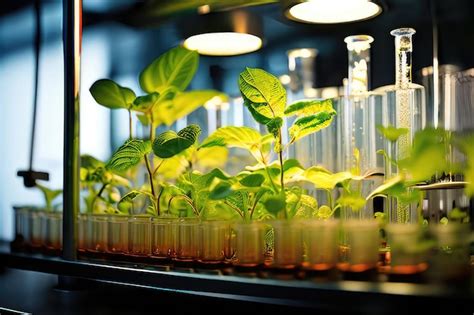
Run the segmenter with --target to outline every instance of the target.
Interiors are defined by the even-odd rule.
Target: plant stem
[[[160,167],[163,163],[165,160],[163,160],[165,159],[161,160],[159,164],[157,166],[153,172],[153,175],[154,177]]]
[[[273,181],[271,175],[267,166],[268,166],[266,161],[261,150],[259,150],[260,154],[262,158],[262,160],[261,162],[263,163],[265,171],[267,175],[271,185],[272,185],[273,190],[276,192],[278,192],[278,190]]]
[[[156,200],[156,196],[155,191],[153,180],[153,172],[152,174],[150,163],[148,158],[146,154],[144,156],[145,162],[147,169],[149,177],[151,189],[152,194],[155,200]]]
[[[184,195],[176,195],[171,197],[168,203],[168,211],[171,211],[169,210],[172,200],[175,198],[183,198],[191,207],[195,215],[199,217],[199,212],[196,208],[192,201],[188,196]]]
[[[252,220],[253,214],[258,203],[258,202],[265,193],[264,191],[263,193],[259,194],[257,194],[256,198],[255,196],[255,200],[250,211],[250,220]]]
[[[157,198],[156,205],[157,215],[160,216],[160,200],[162,195],[164,191],[164,187],[163,189],[162,187],[159,193]]]
[[[225,204],[231,208],[235,211],[243,218],[244,218],[244,215],[242,211],[238,208],[232,204],[227,201],[224,201],[224,205]]]
[[[284,178],[283,159],[282,137],[282,135],[281,128],[279,128],[279,135],[278,139],[279,143],[279,153],[278,151],[279,157],[280,167],[281,169],[280,176],[281,192],[284,197],[285,195]],[[285,219],[288,219],[288,214],[285,207],[284,211],[284,215]]]
[[[129,139],[132,139],[133,138],[132,123],[132,116],[131,111],[132,110],[128,109],[129,121]]]
[[[101,188],[98,193],[97,193],[92,201],[91,205],[91,209],[93,213],[94,206],[97,199],[101,197],[101,195],[105,189],[108,184],[106,183],[104,184],[103,184]]]
[[[149,135],[149,139],[153,144],[154,137],[155,139],[155,129],[153,113],[151,112],[149,117],[150,121],[150,128]]]

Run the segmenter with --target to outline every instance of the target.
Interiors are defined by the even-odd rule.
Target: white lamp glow
[[[230,56],[253,52],[262,47],[262,40],[257,36],[245,33],[229,32],[216,32],[214,33],[207,33],[195,35],[188,38],[184,41],[184,46],[191,50],[195,50],[202,55],[221,56]]]
[[[309,0],[305,2],[298,3],[291,7],[289,9],[287,13],[290,18],[300,21],[310,23],[318,23],[322,24],[341,23],[362,20],[370,18],[380,14],[382,10],[380,6],[368,0]]]

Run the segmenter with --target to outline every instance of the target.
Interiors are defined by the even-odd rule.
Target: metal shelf
[[[252,302],[308,308],[343,310],[349,305],[356,305],[358,310],[367,311],[382,311],[393,308],[398,310],[418,306],[435,310],[452,305],[472,311],[474,304],[474,281],[466,281],[464,286],[454,285],[448,286],[442,285],[383,282],[346,281],[302,280],[296,279],[286,280],[193,272],[171,271],[163,268],[131,263],[99,262],[81,260],[69,261],[56,257],[34,254],[11,252],[8,243],[0,243],[0,266],[108,282],[187,294]]]

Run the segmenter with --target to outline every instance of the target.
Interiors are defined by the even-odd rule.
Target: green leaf
[[[326,220],[330,218],[333,214],[334,212],[330,207],[326,205],[323,205],[316,210],[318,211],[313,212],[313,216],[321,220]]]
[[[177,179],[181,174],[185,172],[186,169],[189,165],[189,163],[185,156],[180,154],[173,156],[173,157],[161,160],[154,165],[160,164],[159,170],[157,174],[161,177],[167,180]]]
[[[307,116],[316,114],[322,112],[332,112],[336,113],[333,107],[332,101],[330,98],[325,100],[301,100],[294,103],[288,106],[284,112],[285,116],[302,115]]]
[[[257,131],[251,128],[247,127],[236,127],[231,126],[227,127],[222,127],[218,129],[212,134],[201,144],[201,148],[216,146],[222,146],[242,148],[248,150],[259,162],[262,159],[260,150],[262,145],[265,143],[261,134]]]
[[[249,99],[244,98],[244,106],[248,109],[255,121],[261,124],[265,125],[272,119],[262,115],[258,112],[256,111],[252,105],[251,101],[247,100]]]
[[[242,211],[246,211],[248,207],[248,202],[249,196],[248,192],[244,191],[233,191],[230,195],[226,197],[226,202],[227,202],[233,205]]]
[[[342,206],[350,207],[353,211],[357,211],[364,207],[366,203],[366,199],[359,194],[361,193],[354,192],[353,193],[345,194],[338,198],[337,203],[341,205]]]
[[[53,200],[62,194],[62,190],[61,189],[57,190],[50,189],[46,187],[39,184],[37,184],[36,187],[38,187],[41,191],[43,194],[45,201],[45,202],[46,211],[51,211],[53,210],[52,205]]]
[[[215,90],[197,90],[177,94],[173,99],[163,103],[158,106],[158,114],[160,118],[166,125],[170,126],[177,120],[189,114],[209,101],[211,101],[219,99],[219,102],[225,102],[229,99],[225,94]]]
[[[304,171],[303,175],[299,179],[305,180],[310,182],[314,184],[316,188],[323,189],[334,189],[336,185],[350,179],[352,179],[355,177],[349,172],[341,172],[333,174],[322,168],[313,166]]]
[[[186,127],[181,130],[177,133],[171,130],[163,132],[162,134],[158,135],[153,143],[153,151],[155,155],[161,158],[169,158],[185,150],[195,143],[197,140],[201,131],[200,126],[192,124]]]
[[[115,171],[125,171],[138,164],[143,159],[145,155],[151,153],[151,145],[149,141],[145,141],[136,139],[131,139],[133,140],[129,140],[123,145],[114,153],[109,161],[106,166],[106,168]]]
[[[267,72],[261,69],[251,68],[247,68],[239,75],[239,88],[244,98],[248,100],[255,111],[261,115],[268,118],[274,118],[283,116],[286,103],[286,92],[278,78]]]
[[[123,196],[120,200],[117,205],[117,208],[122,211],[128,211],[129,208],[135,198],[142,194],[143,193],[137,190],[132,190]]]
[[[134,101],[131,109],[135,111],[141,112],[144,113],[150,112],[155,105],[159,99],[160,98],[160,94],[155,92],[142,96],[137,97]]]
[[[80,156],[80,162],[81,168],[90,169],[94,169],[105,166],[105,163],[101,161],[90,155],[84,154]]]
[[[463,152],[466,157],[466,165],[463,171],[464,175],[464,179],[467,183],[465,190],[466,195],[470,197],[474,197],[474,138],[474,134],[470,134],[465,136],[459,137],[454,140],[458,148]]]
[[[137,114],[136,116],[140,122],[143,126],[149,126],[150,124],[150,120],[148,116],[149,115],[141,114]]]
[[[390,125],[386,127],[380,125],[376,127],[378,128],[377,129],[383,136],[383,137],[392,142],[393,142],[397,141],[399,137],[408,133],[410,129],[406,128],[397,128],[393,126]]]
[[[464,219],[468,217],[468,213],[466,211],[462,211],[462,210],[458,208],[454,208],[448,214],[449,219],[453,221],[461,221],[462,223],[463,219]]]
[[[135,98],[135,94],[132,90],[128,88],[122,87],[113,81],[106,79],[102,79],[97,81],[90,87],[90,91],[93,97],[97,103],[108,108],[113,109],[118,109],[122,108],[126,109],[130,108]]]
[[[229,152],[227,148],[222,146],[216,146],[212,147],[200,148],[196,153],[196,164],[201,168],[207,169],[214,168],[225,167],[227,160]]]
[[[287,159],[286,161],[285,159],[283,166],[283,170],[286,171],[290,170],[292,168],[298,168],[303,169],[303,167],[297,159]]]
[[[243,186],[250,187],[258,187],[262,185],[265,180],[265,177],[261,174],[250,174],[243,178],[239,181]]]
[[[141,72],[139,79],[140,85],[143,90],[148,93],[155,92],[160,92],[172,85],[182,91],[185,90],[193,78],[198,66],[199,56],[196,51],[192,51],[180,46],[178,46],[168,51],[156,59]]]
[[[268,212],[276,216],[279,212],[284,211],[285,211],[286,205],[285,196],[277,195],[273,195],[268,197],[267,197],[264,202],[263,201],[264,206]]]
[[[290,142],[294,142],[303,137],[327,127],[331,124],[335,112],[320,112],[320,113],[313,115],[300,118],[295,121],[292,127],[289,128],[290,137],[292,138]]]
[[[281,134],[281,128],[283,124],[283,122],[282,118],[278,117],[271,119],[266,125],[268,131],[272,134],[275,139],[275,145],[274,149],[276,153],[280,152],[282,150],[281,145],[281,138],[280,140]]]
[[[438,173],[449,172],[449,164],[447,163],[448,151],[448,147],[446,144],[446,140],[447,136],[444,130],[429,128],[427,128],[416,133],[413,140],[413,145],[410,152],[410,156],[407,158],[398,162],[400,167],[401,168],[407,171],[409,180],[416,183],[429,180]]]
[[[395,190],[399,190],[401,184],[403,188],[403,182],[404,180],[402,176],[398,175],[394,177],[385,181],[382,185],[379,186],[369,194],[370,195],[365,198],[368,200],[374,197],[386,194],[395,189]]]
[[[219,181],[218,184],[211,188],[211,190],[209,196],[210,199],[215,200],[225,199],[227,197],[232,193],[231,185],[227,182],[223,181]]]

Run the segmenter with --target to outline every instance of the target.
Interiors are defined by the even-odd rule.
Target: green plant
[[[421,207],[423,196],[423,192],[415,186],[427,183],[437,174],[449,174],[459,167],[451,165],[447,159],[449,149],[452,139],[451,133],[442,129],[426,128],[417,132],[414,137],[408,156],[399,160],[390,159],[385,151],[381,150],[377,153],[384,155],[386,165],[393,165],[397,167],[398,173],[391,178],[387,178],[384,183],[375,189],[367,198],[368,199],[378,196],[386,196],[396,198],[397,202],[397,222],[407,222],[408,218],[407,213],[409,205],[414,203],[418,203],[418,210],[421,223]],[[396,143],[401,135],[406,134],[409,130],[402,128],[398,129],[390,126],[388,127],[379,127],[379,132],[388,140],[393,143]]]
[[[194,144],[197,140],[201,131],[200,127],[196,125],[191,125],[184,128],[177,133],[173,131],[166,131],[157,136],[152,143],[147,140],[141,140],[135,139],[129,140],[114,153],[106,166],[106,169],[121,172],[126,171],[142,162],[145,163],[147,171],[150,191],[146,189],[133,190],[123,197],[120,203],[130,202],[138,196],[144,194],[151,198],[153,212],[159,216],[161,214],[160,203],[160,198],[165,188],[161,188],[159,193],[154,181],[154,178],[162,163],[158,164],[155,168],[151,165],[149,155],[152,153],[164,160],[172,157],[182,152]]]
[[[185,92],[185,91],[195,74],[198,67],[199,57],[197,52],[178,46],[168,51],[156,59],[142,71],[139,77],[140,88],[148,94],[137,96],[131,89],[121,86],[111,80],[106,79],[98,80],[91,86],[90,91],[95,100],[101,105],[111,109],[126,109],[129,114],[129,139],[133,139],[132,126],[132,112],[136,112],[138,120],[144,125],[149,126],[149,138],[152,142],[155,137],[155,129],[162,124],[170,126],[178,119],[185,116],[213,98],[218,97],[224,101],[227,99],[226,95],[214,90],[200,90]]]
[[[90,91],[95,100],[100,104],[111,109],[126,109],[129,114],[129,138],[113,155],[106,165],[100,166],[108,172],[123,174],[132,177],[138,173],[131,171],[144,164],[148,175],[148,182],[130,191],[123,196],[118,203],[118,208],[124,210],[133,206],[133,202],[137,196],[144,195],[149,198],[152,206],[146,211],[161,215],[161,198],[168,185],[162,178],[169,178],[173,170],[178,178],[177,168],[183,171],[185,167],[192,166],[193,161],[199,154],[195,152],[184,153],[197,142],[200,132],[199,126],[193,125],[186,127],[177,133],[170,130],[164,132],[156,136],[155,131],[159,125],[164,124],[170,126],[178,119],[190,113],[213,98],[218,98],[223,101],[227,99],[226,95],[214,90],[207,90],[185,91],[195,74],[198,66],[199,58],[197,52],[181,47],[175,47],[156,59],[142,71],[139,77],[140,86],[146,94],[137,97],[131,89],[123,87],[108,79],[99,80],[92,85]],[[133,111],[142,125],[149,126],[149,140],[133,139],[132,120]],[[92,207],[103,191],[93,191],[93,185],[89,185],[90,193],[88,203]],[[159,172],[162,168],[164,176],[160,177]],[[205,157],[202,161],[209,161]]]
[[[86,212],[91,213],[103,212],[112,213],[117,212],[114,206],[120,199],[121,194],[119,187],[127,189],[130,187],[130,183],[128,179],[106,168],[105,163],[89,155],[81,155],[81,167],[80,171],[81,183],[82,188],[86,190],[88,194],[84,197],[84,201],[86,208]]]
[[[251,219],[261,204],[270,215],[288,218],[296,215],[299,209],[303,209],[310,203],[313,207],[317,202],[297,187],[288,188],[285,184],[291,181],[291,177],[303,170],[300,164],[295,160],[284,161],[283,152],[287,146],[292,144],[303,137],[328,126],[336,113],[333,108],[331,100],[303,100],[287,106],[286,99],[286,92],[277,78],[261,69],[248,68],[239,75],[239,87],[246,107],[257,122],[266,126],[270,135],[262,136],[259,132],[247,127],[228,127],[220,128],[203,143],[202,147],[221,146],[236,147],[248,150],[257,162],[256,166],[248,169],[249,173],[242,173],[237,175],[233,184],[227,184],[231,192],[224,202],[239,213],[241,217]],[[299,115],[289,131],[290,140],[286,145],[282,141],[282,129],[284,117]],[[270,143],[273,143],[274,151],[279,156],[276,164],[269,161]]]
[[[62,194],[62,190],[61,189],[57,190],[51,189],[45,186],[40,184],[36,184],[36,187],[42,192],[44,199],[45,203],[45,207],[44,210],[49,212],[53,211],[53,201]]]

